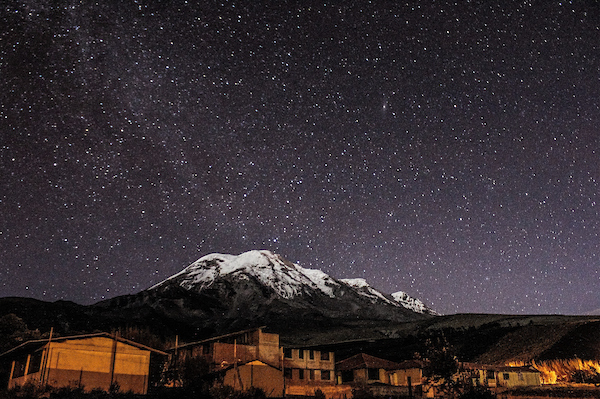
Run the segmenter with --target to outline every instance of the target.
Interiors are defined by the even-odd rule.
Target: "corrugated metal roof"
[[[28,341],[1,354],[0,353],[0,358],[12,354],[28,353],[30,352],[39,350],[50,342],[62,342],[70,340],[78,340],[99,337],[103,337],[113,339],[117,338],[117,341],[131,345],[140,349],[144,349],[152,352],[167,356],[167,353],[147,346],[127,339],[104,332],[99,333],[85,334],[81,335],[60,337],[52,337],[52,340],[46,339]]]
[[[458,365],[461,370],[489,370],[501,372],[532,372],[539,373],[539,371],[531,367],[526,366],[520,367],[516,367],[501,365],[493,365],[477,363],[463,362]]]
[[[222,335],[205,339],[203,340],[193,342],[179,345],[175,347],[170,348],[167,350],[172,351],[176,349],[180,349],[194,346],[217,341],[230,337],[234,337],[234,336],[257,331],[261,331],[267,327],[265,325],[260,327],[243,330]]]

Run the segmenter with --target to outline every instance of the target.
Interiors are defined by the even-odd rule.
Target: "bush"
[[[463,392],[459,397],[461,399],[493,399],[497,397],[495,395],[485,387],[477,386]]]

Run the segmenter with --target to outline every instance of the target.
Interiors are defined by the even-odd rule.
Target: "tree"
[[[452,398],[457,398],[462,394],[464,386],[460,378],[458,378],[459,364],[453,349],[448,342],[445,336],[442,334],[438,336],[426,339],[426,349],[424,355],[426,361],[423,372],[429,385],[435,387],[435,389],[443,395]]]
[[[0,354],[28,340],[39,339],[41,336],[39,330],[30,330],[21,318],[14,314],[10,313],[0,317]]]

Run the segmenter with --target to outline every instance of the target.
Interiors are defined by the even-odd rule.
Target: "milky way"
[[[86,304],[148,288],[206,254],[216,252],[236,254],[253,249],[269,249],[305,267],[320,269],[336,278],[362,277],[384,292],[406,291],[442,313],[471,312],[581,314],[600,310],[600,131],[600,7],[596,1],[525,1],[301,2],[125,1],[30,1],[2,4],[0,44],[0,296],[28,296],[52,301],[64,299]]]

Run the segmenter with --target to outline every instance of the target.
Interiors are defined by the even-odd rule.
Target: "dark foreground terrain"
[[[398,322],[364,318],[348,320],[332,320],[315,322],[310,316],[298,317],[295,324],[274,322],[265,326],[268,331],[280,334],[281,344],[285,346],[324,347],[333,348],[340,359],[361,351],[396,361],[414,358],[414,354],[422,352],[424,343],[428,336],[443,334],[454,349],[460,360],[494,364],[539,361],[555,359],[600,359],[600,316],[570,316],[548,315],[525,316],[480,314],[459,314],[444,316],[431,316],[408,322]],[[0,298],[0,354],[26,340],[47,337],[52,328],[55,335],[63,336],[102,331],[119,331],[123,336],[158,349],[164,349],[173,345],[176,335],[182,343],[202,339],[230,331],[223,329],[216,331],[209,326],[205,326],[192,314],[174,319],[149,307],[134,310],[102,306],[84,306],[65,301],[47,302],[23,298]],[[236,329],[259,327],[265,320],[249,321],[242,325],[235,325]]]

